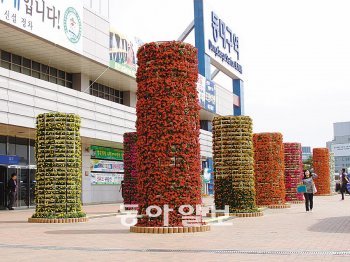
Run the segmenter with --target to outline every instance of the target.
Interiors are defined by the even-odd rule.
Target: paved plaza
[[[303,204],[298,204],[286,209],[265,209],[263,217],[251,218],[234,218],[228,221],[232,225],[218,226],[213,226],[210,232],[182,234],[143,234],[129,233],[129,229],[121,225],[121,219],[124,215],[118,214],[119,204],[107,205],[85,206],[84,208],[90,218],[90,222],[73,224],[30,224],[26,222],[34,210],[0,211],[0,246],[1,252],[0,261],[190,261],[297,261],[301,260],[310,261],[350,261],[350,199],[348,195],[345,201],[340,201],[340,195],[326,197],[315,197],[315,205],[313,213],[306,213]],[[212,200],[207,198],[204,203],[208,203]]]

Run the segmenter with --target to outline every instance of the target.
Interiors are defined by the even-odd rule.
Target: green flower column
[[[47,113],[38,115],[37,120],[36,147],[35,151],[36,155],[37,168],[36,177],[35,196],[36,208],[33,218],[72,218],[83,217],[86,215],[82,212],[81,201],[82,176],[81,173],[81,149],[80,126],[80,117],[74,114],[56,113]]]
[[[223,210],[225,205],[229,205],[230,213],[253,213],[258,211],[256,206],[255,195],[254,165],[252,133],[252,121],[250,117],[246,116],[226,116],[222,117],[214,117],[213,124],[213,150],[214,168],[215,204],[217,209]]]

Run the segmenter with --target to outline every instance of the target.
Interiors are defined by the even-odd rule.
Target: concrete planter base
[[[294,201],[288,201],[288,204],[304,204],[305,203],[304,200],[298,200]]]
[[[258,217],[263,216],[263,212],[259,211],[258,212],[246,213],[231,213],[227,214],[230,216],[241,217]],[[216,217],[225,216],[225,213],[217,213],[213,216]],[[210,212],[208,215],[207,213],[207,217],[211,217],[211,216]]]
[[[86,217],[83,217],[79,218],[63,218],[57,219],[39,218],[28,218],[28,222],[31,223],[73,223],[84,222],[88,222],[88,218]]]
[[[292,206],[288,203],[284,204],[271,205],[267,206],[267,208],[272,209],[278,209],[289,208]]]
[[[201,225],[203,226],[189,227],[140,227],[134,226],[130,227],[130,232],[135,233],[139,233],[158,234],[164,234],[183,233],[190,233],[203,232],[210,231],[210,226],[208,225]]]

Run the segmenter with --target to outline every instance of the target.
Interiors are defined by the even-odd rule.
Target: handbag
[[[313,193],[317,193],[317,189],[315,185],[315,183],[313,183]]]
[[[306,193],[306,185],[298,185],[297,188],[297,193]]]

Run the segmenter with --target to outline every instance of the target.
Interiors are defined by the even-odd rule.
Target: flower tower
[[[330,180],[331,191],[330,189],[331,194],[336,194],[336,189],[335,172],[335,160],[334,153],[332,152],[330,152],[330,178],[331,182]]]
[[[124,133],[123,140],[124,152],[123,156],[124,166],[124,179],[123,183],[122,194],[124,201],[124,205],[137,205],[137,170],[136,166],[137,152],[137,148],[136,144],[137,140],[137,132],[130,132],[128,133]],[[134,209],[131,207],[126,207],[126,209]]]
[[[284,150],[285,172],[285,179],[286,197],[286,201],[292,203],[303,203],[303,195],[297,193],[297,185],[301,184],[303,172],[302,152],[302,148],[300,143],[284,143]]]
[[[213,150],[214,168],[215,202],[216,209],[224,210],[225,205],[229,205],[229,212],[237,216],[260,216],[264,213],[258,211],[255,200],[254,165],[252,131],[252,121],[250,117],[246,116],[220,116],[213,119]]]
[[[138,51],[137,92],[137,162],[139,202],[139,217],[136,226],[130,228],[131,232],[154,233],[176,233],[204,231],[209,230],[209,226],[203,224],[201,214],[196,214],[201,204],[201,196],[199,126],[199,112],[200,108],[196,88],[196,82],[198,77],[197,50],[191,45],[181,42],[154,42],[143,45]],[[192,215],[192,222],[188,217]]]
[[[330,157],[329,150],[326,148],[314,148],[313,151],[313,163],[314,171],[318,176],[319,177],[314,180],[316,187],[317,191],[316,195],[330,195],[331,193],[331,189],[330,191],[331,186],[330,169],[330,163],[329,161]]]
[[[290,206],[285,204],[285,193],[286,195],[284,177],[284,159],[283,136],[279,133],[258,133],[260,134],[253,134],[255,166],[255,182],[257,195],[256,200],[258,206],[267,206],[271,208],[285,208]]]
[[[85,214],[82,212],[81,199],[82,176],[81,171],[81,149],[80,126],[80,117],[74,114],[58,113],[44,113],[37,116],[35,150],[37,168],[36,177],[35,198],[36,208],[33,217],[29,219],[29,222],[59,223],[72,222],[81,222],[86,221]]]

